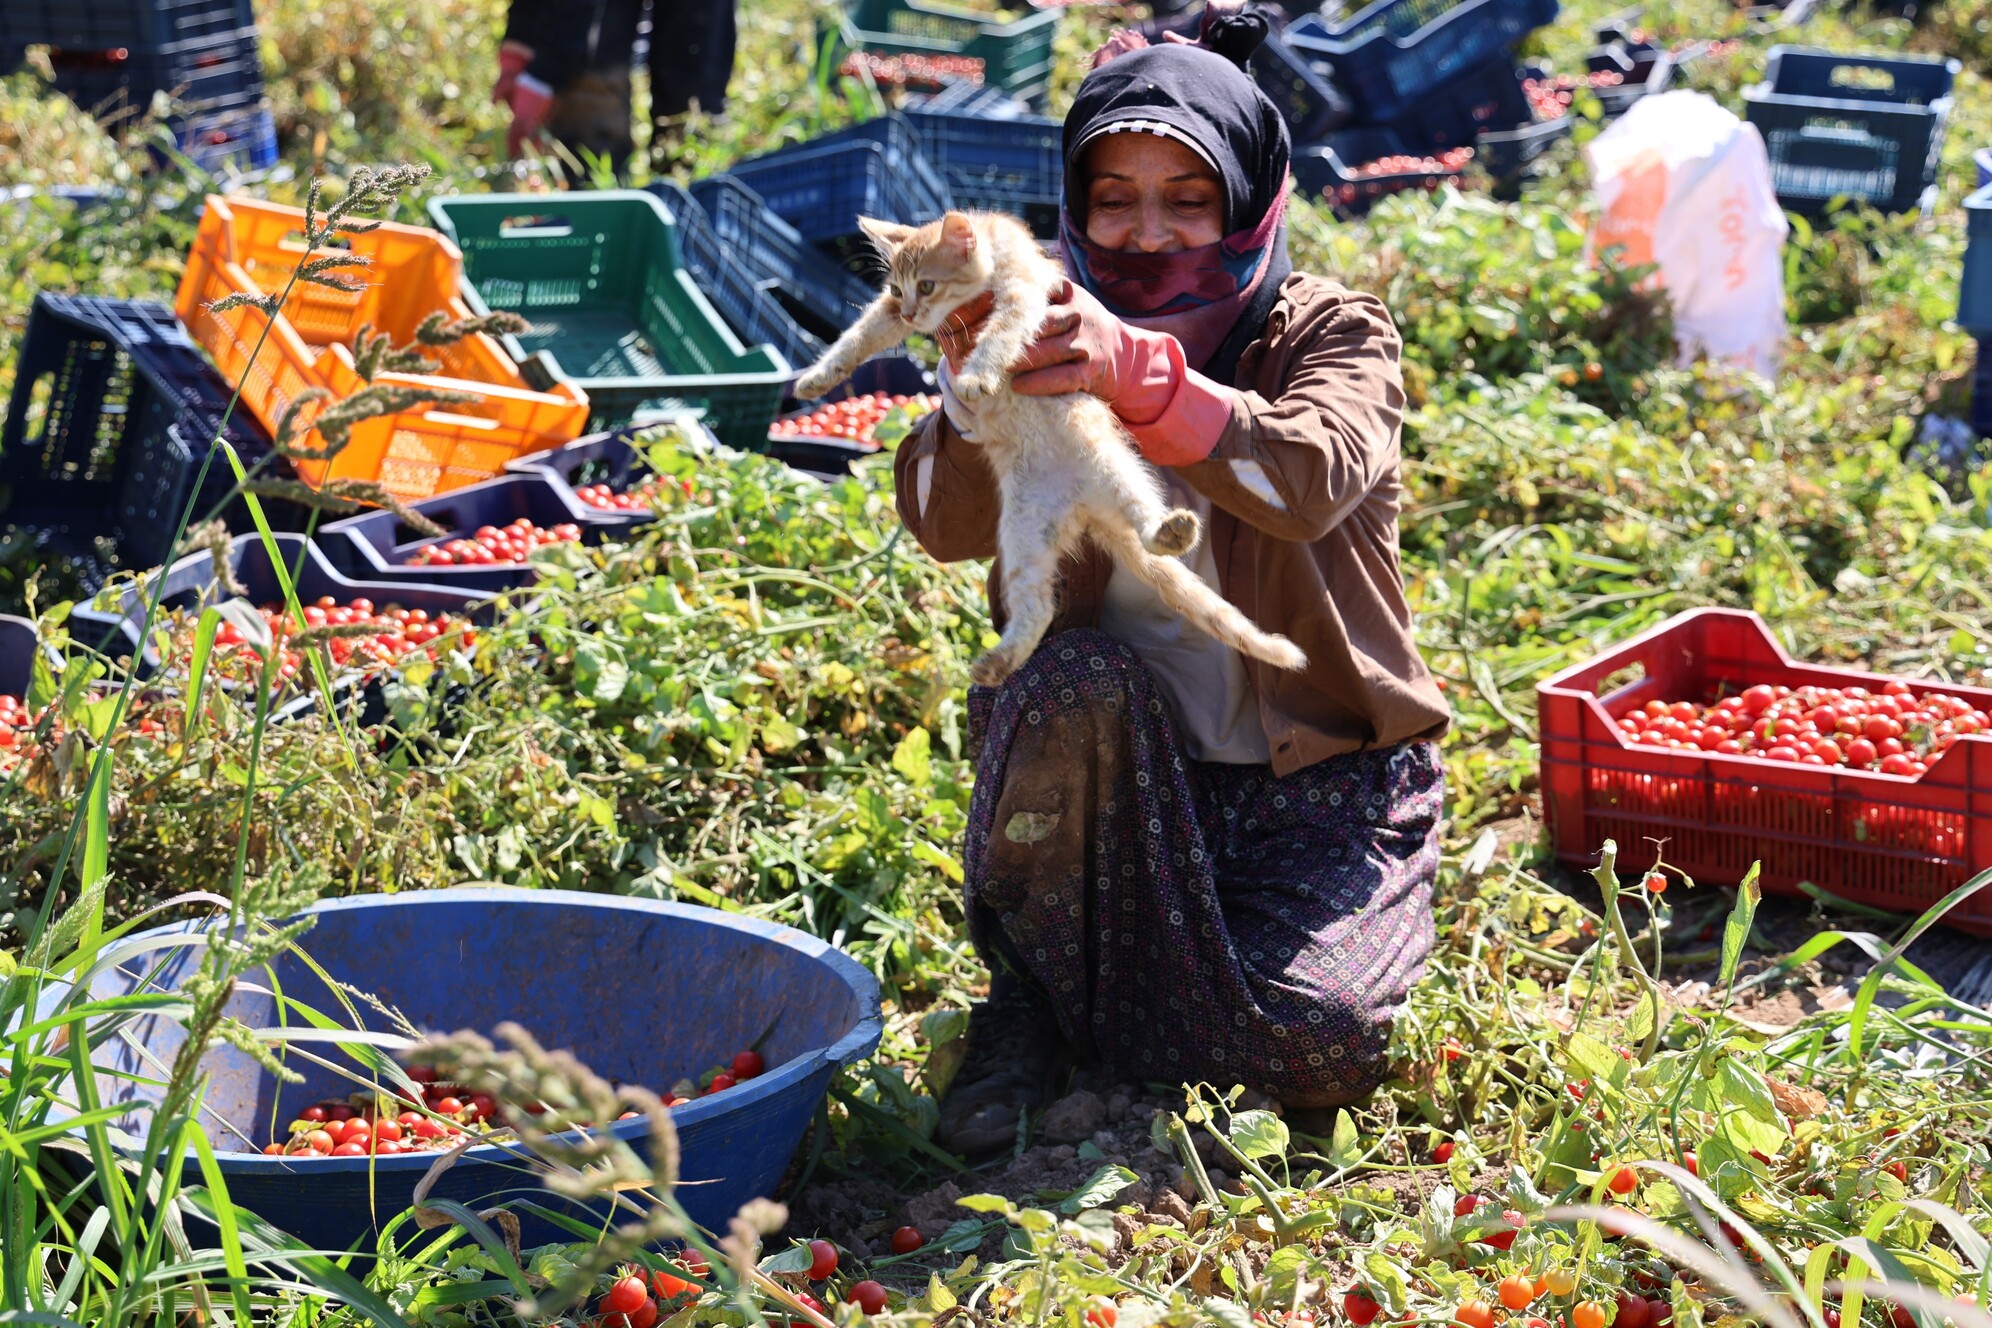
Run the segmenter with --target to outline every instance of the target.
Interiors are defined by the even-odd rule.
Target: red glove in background
[[[537,137],[547,121],[553,98],[553,91],[549,85],[529,74],[522,72],[515,77],[506,100],[512,109],[512,119],[506,135],[508,157],[518,158],[524,143]]]
[[[494,86],[492,97],[493,104],[510,104],[517,78],[526,71],[535,53],[531,47],[517,41],[506,41],[501,44],[499,55],[499,76]]]

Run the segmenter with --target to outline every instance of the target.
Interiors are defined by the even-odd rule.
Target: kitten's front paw
[[[811,400],[825,395],[843,381],[845,375],[836,374],[820,365],[809,370],[795,382],[795,395],[798,400]]]
[[[1153,537],[1146,545],[1147,551],[1158,556],[1175,556],[1187,553],[1195,547],[1201,535],[1200,523],[1196,515],[1188,510],[1178,509],[1168,513],[1158,526]]]
[[[964,371],[960,376],[952,379],[953,390],[961,400],[972,403],[999,391],[1002,385],[1002,374],[987,372]]]
[[[991,688],[998,687],[1016,670],[1008,651],[999,648],[989,652],[974,662],[971,668],[971,680],[978,685]]]

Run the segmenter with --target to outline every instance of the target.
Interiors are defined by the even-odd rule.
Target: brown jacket
[[[1331,756],[1444,733],[1449,708],[1415,648],[1399,565],[1401,373],[1399,337],[1382,302],[1320,278],[1296,274],[1284,282],[1262,339],[1245,349],[1234,384],[1244,396],[1209,458],[1177,469],[1180,477],[1212,503],[1210,539],[1224,596],[1263,628],[1285,634],[1306,652],[1311,664],[1295,675],[1247,659],[1276,773],[1282,776]],[[923,548],[942,562],[995,557],[999,506],[994,478],[978,446],[960,439],[937,410],[899,448],[895,464],[898,511]],[[1053,631],[1096,625],[1112,563],[1091,550],[1062,568],[1062,604]],[[988,591],[1000,625],[1000,567],[992,567]],[[933,458],[924,507],[917,496],[921,460]]]

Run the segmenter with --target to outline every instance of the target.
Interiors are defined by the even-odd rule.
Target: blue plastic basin
[[[777,1187],[837,1067],[869,1054],[881,1039],[879,988],[871,974],[835,947],[794,929],[696,906],[560,891],[463,886],[449,890],[327,901],[307,911],[317,922],[299,944],[331,977],[377,997],[424,1031],[489,1030],[513,1020],[549,1049],[568,1049],[603,1078],[658,1089],[729,1060],[764,1034],[766,1073],[735,1088],[672,1110],[681,1148],[679,1199],[695,1221],[720,1233],[742,1204]],[[305,1106],[352,1092],[351,1083],[293,1056],[302,1084],[281,1084],[243,1053],[222,1045],[202,1061],[211,1083],[198,1122],[220,1153],[231,1199],[317,1249],[372,1248],[371,1233],[406,1209],[434,1154],[294,1160],[260,1154],[274,1121],[288,1122]],[[512,1153],[488,1145],[468,1150],[430,1192],[480,1208],[518,1197],[579,1214],[581,1209],[537,1187]],[[170,987],[200,964],[199,926],[179,925],[142,933],[155,947],[95,976],[90,989],[99,997]],[[98,1049],[97,1065],[153,1078],[184,1040],[176,1022],[150,1015]],[[336,1019],[343,1005],[301,958],[292,953],[242,985],[275,990]],[[254,1029],[277,1024],[272,997],[238,990],[228,1012]],[[157,1100],[158,1089],[99,1073],[104,1101]],[[525,1245],[572,1238],[552,1224],[520,1212]],[[635,1119],[610,1127],[646,1150],[648,1123]],[[374,1031],[390,1031],[387,1019],[365,1013]],[[190,1157],[185,1180],[201,1183]]]

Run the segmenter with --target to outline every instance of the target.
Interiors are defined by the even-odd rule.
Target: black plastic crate
[[[410,509],[441,526],[448,534],[430,538],[408,526],[399,514],[383,509],[332,522],[319,532],[317,544],[336,570],[357,580],[385,583],[418,582],[493,591],[512,589],[537,580],[530,564],[479,566],[419,566],[410,562],[422,549],[466,537],[483,526],[503,527],[522,517],[545,529],[568,522],[581,526],[583,544],[599,544],[606,533],[624,526],[600,520],[599,511],[581,504],[566,486],[554,484],[547,475],[523,472],[506,475],[408,504]]]
[[[229,164],[241,169],[265,169],[279,160],[274,121],[265,101],[256,30],[253,26],[152,50],[138,48],[107,51],[59,51],[50,53],[55,86],[82,109],[97,115],[119,133],[142,121],[158,92],[170,96],[174,107],[168,121],[180,150],[206,170]]]
[[[747,271],[755,284],[777,299],[802,330],[827,345],[851,325],[876,295],[876,289],[825,254],[773,210],[757,192],[731,175],[719,175],[695,182],[690,189],[714,231],[728,251],[728,260]],[[798,369],[814,361],[790,360]]]
[[[957,206],[1008,213],[1023,218],[1040,238],[1056,237],[1063,184],[1062,123],[1039,116],[995,119],[968,112],[910,109],[906,115],[927,158],[939,169]]]
[[[761,275],[754,264],[723,241],[697,200],[682,186],[668,179],[647,186],[668,207],[676,224],[681,259],[700,288],[745,344],[772,344],[791,367],[801,371],[821,357],[829,341],[799,322],[780,296],[780,282]]]
[[[860,261],[871,252],[856,223],[859,215],[916,225],[932,220],[956,205],[944,179],[923,153],[915,132],[902,115],[892,114],[792,147],[737,162],[730,173],[761,196],[769,208],[789,222],[800,234],[845,261]]]
[[[280,534],[272,538],[301,605],[329,595],[343,604],[364,596],[380,608],[395,606],[467,617],[478,623],[489,623],[494,609],[494,594],[486,590],[412,582],[371,582],[340,574],[319,547],[302,535]],[[139,656],[141,676],[151,676],[160,665],[156,643],[147,640],[141,650],[141,631],[153,588],[143,583],[127,586],[110,606],[80,605],[70,613],[71,635],[80,643],[115,657]],[[160,613],[191,612],[231,598],[216,575],[211,554],[203,551],[181,558],[165,569]],[[229,557],[232,572],[247,594],[241,597],[256,607],[276,607],[284,602],[282,587],[268,549],[259,535],[241,535],[231,541]]]
[[[255,25],[252,0],[0,0],[0,48],[40,45],[76,50],[153,49]]]
[[[1491,180],[1491,191],[1496,198],[1511,200],[1518,197],[1523,183],[1532,174],[1535,163],[1556,142],[1569,136],[1573,127],[1573,117],[1566,115],[1552,120],[1529,123],[1512,129],[1482,132],[1476,144],[1476,159]]]
[[[798,409],[783,412],[785,418],[813,410],[825,404],[880,392],[892,395],[930,395],[937,392],[934,377],[911,358],[903,355],[889,355],[865,362],[839,387],[818,400],[794,403]],[[802,472],[825,477],[847,473],[856,461],[879,452],[879,447],[864,447],[850,440],[812,435],[770,435],[767,454]]]
[[[1778,45],[1770,50],[1764,82],[1744,88],[1747,117],[1765,138],[1779,202],[1795,212],[1818,213],[1836,198],[1850,198],[1889,213],[1932,209],[1943,141],[1952,106],[1951,88],[1961,67],[1957,60],[1936,57],[1866,56]]]
[[[574,490],[593,484],[604,484],[621,494],[655,473],[631,441],[636,430],[624,429],[582,437],[557,448],[521,457],[507,465],[513,475],[537,475],[549,480],[567,504],[617,533],[654,520],[654,513],[595,508],[578,497]]]
[[[1519,69],[1504,55],[1481,67],[1457,75],[1406,113],[1381,126],[1365,123],[1364,127],[1384,127],[1394,131],[1409,153],[1433,155],[1460,146],[1475,146],[1483,134],[1530,126],[1536,122],[1523,82],[1535,71]]]
[[[4,432],[0,434],[0,480],[12,497],[1,518],[28,527],[46,526],[79,536],[109,535],[126,565],[144,568],[168,557],[191,496],[195,521],[217,511],[228,516],[235,480],[225,456],[216,454],[197,493],[194,485],[232,394],[163,304],[44,294],[37,297],[23,342]],[[271,441],[253,417],[239,407],[230,417],[225,435],[246,466],[268,454]]]
[[[1429,191],[1460,180],[1466,169],[1372,171],[1363,169],[1393,157],[1425,155],[1411,152],[1397,132],[1382,127],[1339,130],[1322,143],[1296,148],[1291,161],[1296,186],[1345,217],[1362,216],[1383,197],[1409,191]]]
[[[1332,67],[1326,61],[1311,59],[1276,36],[1269,36],[1251,58],[1250,69],[1257,84],[1286,120],[1295,144],[1311,144],[1348,123],[1353,113],[1349,97],[1338,87]]]

